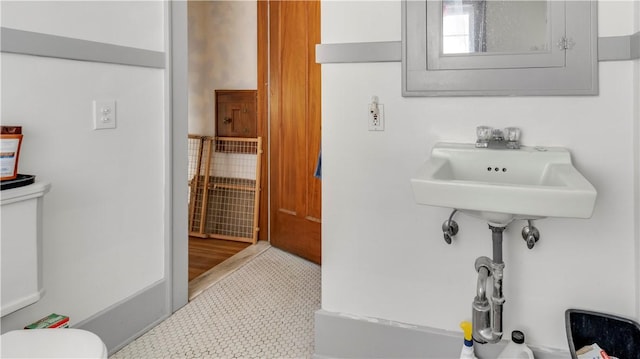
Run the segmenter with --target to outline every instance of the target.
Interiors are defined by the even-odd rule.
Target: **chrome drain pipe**
[[[502,258],[502,244],[503,232],[506,227],[496,227],[489,225],[489,227],[492,231],[493,249],[493,260],[485,256],[477,258],[475,264],[475,268],[478,273],[477,293],[472,305],[473,339],[480,343],[495,343],[501,340],[503,332],[502,330],[503,324],[502,318],[504,299],[502,288],[504,265]],[[493,284],[491,300],[487,298],[486,291],[487,281],[491,276]]]

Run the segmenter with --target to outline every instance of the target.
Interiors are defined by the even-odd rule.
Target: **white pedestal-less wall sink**
[[[588,218],[592,215],[597,194],[596,190],[572,164],[570,153],[567,149],[558,147],[522,147],[518,149],[504,149],[476,148],[474,144],[444,143],[437,143],[432,150],[430,157],[411,180],[415,198],[418,203],[427,205],[452,208],[464,213],[483,219],[493,225],[504,226],[517,219],[535,219],[550,217]]]

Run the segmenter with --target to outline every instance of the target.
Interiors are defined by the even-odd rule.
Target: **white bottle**
[[[472,335],[472,323],[466,321],[460,322],[460,326],[463,330],[463,345],[461,350],[460,359],[479,359],[475,355],[474,351]]]
[[[534,359],[533,353],[529,347],[525,344],[525,337],[523,332],[516,330],[512,331],[512,340],[504,349],[499,355],[496,359]]]

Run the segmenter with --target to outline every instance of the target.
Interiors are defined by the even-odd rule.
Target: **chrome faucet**
[[[478,126],[476,129],[477,139],[475,147],[480,148],[510,149],[520,149],[520,129],[515,127],[509,127],[504,129],[504,131],[499,129],[494,129],[488,126]]]
[[[504,265],[502,258],[502,236],[503,232],[506,227],[496,227],[489,225],[489,227],[492,231],[493,247],[493,260],[485,256],[477,258],[475,264],[475,268],[478,273],[477,290],[477,294],[473,301],[472,308],[473,339],[477,342],[482,343],[495,343],[500,341],[502,337],[502,321],[503,305],[505,301],[502,288]],[[491,299],[488,298],[486,293],[487,281],[491,276],[493,284]]]

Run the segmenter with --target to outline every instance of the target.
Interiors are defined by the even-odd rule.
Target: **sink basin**
[[[420,204],[458,209],[462,212],[485,220],[494,225],[505,226],[515,219],[537,219],[547,217],[590,218],[593,212],[597,191],[572,164],[568,149],[557,147],[529,147],[523,146],[519,149],[502,149],[476,148],[474,144],[446,143],[437,143],[432,150],[430,157],[411,180],[415,199]]]

